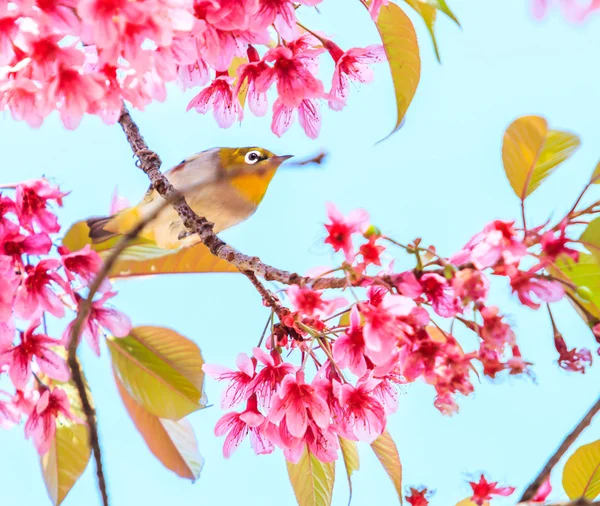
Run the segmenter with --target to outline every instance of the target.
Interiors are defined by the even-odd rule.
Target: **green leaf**
[[[568,459],[564,467],[562,481],[564,489],[571,501],[583,497],[591,501],[600,494],[600,440],[581,447],[577,449],[573,455]]]
[[[55,506],[60,505],[84,471],[91,456],[91,449],[88,442],[89,438],[87,426],[82,424],[62,424],[59,419],[56,423],[56,436],[48,452],[41,457],[41,466],[43,476],[50,499]]]
[[[199,452],[196,437],[190,423],[186,418],[176,421],[159,418],[145,410],[131,397],[113,370],[115,380],[119,394],[134,424],[150,450],[163,465],[181,477],[195,481],[200,475],[203,465],[203,459]]]
[[[201,368],[203,361],[198,345],[172,330],[166,328],[145,326],[134,328],[126,338],[110,338],[107,342],[116,375],[128,393],[140,406],[157,417],[172,420],[178,420],[194,411],[204,407],[203,383],[204,375]]]
[[[441,62],[439,51],[434,29],[437,13],[436,8],[430,4],[425,0],[405,0],[405,2],[413,8],[421,17],[424,21],[429,32],[434,46],[434,49],[438,62]]]
[[[298,506],[329,506],[332,500],[332,496],[335,477],[335,462],[327,463],[322,462],[305,447],[302,457],[297,464],[286,461],[289,478],[293,488],[297,500]]]
[[[549,130],[545,119],[538,116],[524,116],[514,121],[507,129],[504,135],[502,154],[505,172],[513,189],[518,197],[523,200],[539,187],[543,180],[549,176],[557,166],[568,158],[580,144],[579,138],[567,132]]]
[[[420,78],[420,71],[421,65],[417,37],[411,21],[399,6],[391,2],[386,6],[382,7],[376,24],[386,53],[391,72],[395,93],[397,112],[397,120],[394,128],[387,138],[399,129],[410,104],[415,94]]]
[[[598,162],[590,179],[590,184],[600,184],[600,162]]]
[[[578,287],[585,287],[589,290],[585,300],[578,296],[575,291],[567,287],[565,288],[568,293],[577,298],[578,304],[582,306],[595,317],[600,318],[600,264],[595,256],[587,253],[580,253],[579,258],[579,262],[575,263],[570,257],[564,256],[560,257],[556,262],[556,268],[551,266],[548,269],[549,273],[562,279],[571,282]],[[582,313],[577,304],[572,302],[573,305],[583,319],[587,321],[586,315]]]
[[[600,218],[596,218],[591,221],[583,232],[579,239],[590,252],[597,257],[600,257]]]
[[[389,432],[387,430],[377,438],[371,445],[371,447],[392,481],[396,490],[400,503],[403,504],[402,485],[402,467],[397,448]]]
[[[184,273],[228,272],[235,273],[239,271],[229,263],[213,255],[205,245],[199,244],[175,250],[159,248],[156,244],[144,239],[137,238],[122,252],[109,275],[111,279],[150,275]],[[112,249],[119,239],[114,238],[100,244],[93,244],[88,236],[89,228],[84,220],[74,224],[68,231],[63,239],[62,244],[72,251],[76,251],[88,245],[103,258],[109,255]]]
[[[445,14],[451,19],[460,27],[460,23],[456,17],[447,4],[445,0],[424,0],[425,2],[434,7]]]
[[[349,505],[352,498],[352,484],[351,477],[354,471],[358,471],[360,466],[359,456],[357,446],[355,442],[342,437],[338,437],[348,479],[350,495],[349,500]]]

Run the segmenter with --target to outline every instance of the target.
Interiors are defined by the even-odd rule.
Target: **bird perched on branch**
[[[165,173],[168,180],[177,190],[183,193],[192,210],[199,216],[204,217],[213,224],[215,233],[225,230],[247,219],[254,213],[261,202],[274,175],[280,165],[293,155],[278,156],[268,150],[257,147],[245,147],[241,148],[215,148],[192,155]],[[151,187],[139,204],[125,209],[114,215],[106,217],[92,217],[86,221],[90,229],[89,235],[93,243],[100,243],[125,233],[156,210],[158,206],[164,205],[164,199]],[[160,248],[171,249],[193,244],[199,240],[196,234],[186,236],[187,230],[177,212],[171,206],[167,206],[140,232],[139,237],[152,241]]]

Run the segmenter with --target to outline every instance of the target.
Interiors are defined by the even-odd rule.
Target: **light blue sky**
[[[530,224],[567,210],[600,156],[596,141],[600,137],[597,50],[600,45],[600,18],[579,27],[569,26],[555,13],[539,24],[531,19],[526,1],[484,2],[453,0],[449,3],[464,26],[462,31],[443,17],[438,24],[438,37],[443,63],[438,66],[424,24],[412,14],[419,37],[423,64],[421,83],[402,131],[374,148],[374,143],[387,134],[395,119],[391,85],[386,65],[378,66],[375,84],[352,90],[348,108],[341,113],[325,112],[321,137],[310,142],[296,126],[280,140],[269,132],[269,119],[251,118],[228,130],[218,130],[212,118],[184,112],[191,95],[172,89],[168,101],[133,113],[150,146],[159,152],[167,167],[196,151],[219,145],[262,145],[277,152],[308,156],[323,146],[332,154],[323,168],[279,172],[257,214],[246,223],[222,235],[234,246],[271,264],[298,272],[331,262],[330,250],[322,246],[325,201],[335,201],[345,213],[358,206],[366,208],[379,228],[405,243],[419,235],[449,256],[493,218],[518,218],[519,205],[503,173],[500,154],[503,130],[514,118],[527,114],[544,114],[552,126],[578,132],[583,146],[531,199],[528,215]],[[415,383],[401,399],[399,412],[389,420],[389,428],[399,447],[406,485],[425,485],[437,490],[433,505],[449,506],[470,494],[467,479],[484,470],[490,478],[522,488],[534,477],[549,455],[597,396],[600,376],[598,365],[585,376],[567,373],[557,367],[547,315],[517,306],[503,282],[495,283],[492,300],[504,308],[516,328],[524,357],[535,363],[536,382],[521,377],[482,382],[470,398],[459,400],[461,412],[452,418],[442,417],[432,405],[433,389]],[[153,458],[126,415],[112,380],[106,347],[98,361],[86,348],[82,355],[97,407],[110,496],[115,506],[133,504],[190,506],[295,504],[281,453],[256,458],[246,442],[228,462],[221,457],[222,440],[212,436],[214,423],[222,414],[218,406],[191,415],[206,463],[201,478],[193,485],[167,471]],[[149,186],[145,175],[134,167],[130,150],[119,127],[106,127],[96,118],[86,118],[76,132],[65,132],[54,114],[39,131],[11,120],[5,112],[0,123],[1,183],[47,175],[71,191],[60,219],[64,226],[83,217],[106,212],[115,183],[122,194],[134,201]],[[118,282],[117,306],[131,316],[133,323],[171,326],[198,343],[207,362],[232,365],[237,351],[249,351],[256,343],[268,313],[247,280],[238,275],[188,275]],[[48,503],[34,448],[18,428],[0,433],[2,506],[41,505]],[[377,33],[359,2],[325,1],[321,7],[322,15],[304,18],[308,27],[333,33],[342,47],[376,43]],[[368,447],[363,444],[361,469],[354,477],[354,504],[396,504],[394,488]],[[570,346],[595,345],[590,333],[566,303],[557,306],[556,319]],[[91,464],[64,504],[70,506],[98,504],[94,468]],[[346,505],[348,492],[343,466],[339,465],[334,505]],[[221,386],[209,379],[206,389],[211,402],[218,403]],[[579,444],[600,438],[599,420],[581,438]],[[560,472],[553,474],[553,485],[560,486]]]

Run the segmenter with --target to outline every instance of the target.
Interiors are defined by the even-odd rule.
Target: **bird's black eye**
[[[254,164],[263,159],[263,158],[260,152],[256,150],[252,150],[254,151],[249,151],[245,156],[245,162],[248,164]]]

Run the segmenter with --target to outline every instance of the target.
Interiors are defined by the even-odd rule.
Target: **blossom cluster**
[[[60,416],[82,424],[71,408],[69,399],[64,389],[58,386],[70,379],[70,373],[65,360],[72,322],[60,337],[50,337],[47,325],[51,317],[62,319],[71,311],[76,311],[85,291],[94,278],[102,263],[101,257],[88,246],[78,251],[68,251],[64,246],[54,247],[52,236],[61,231],[57,217],[50,208],[51,203],[61,205],[65,194],[42,178],[24,182],[14,186],[15,197],[0,195],[0,377],[6,380],[12,391],[0,390],[0,426],[7,429],[25,419],[25,435],[31,438],[40,454],[48,452],[55,433],[55,419]],[[118,338],[127,335],[131,327],[130,321],[125,315],[106,305],[107,301],[116,294],[106,280],[100,288],[101,297],[93,301],[91,310],[84,321],[82,334],[96,354],[100,354],[99,339],[105,328]]]
[[[584,2],[577,0],[561,0],[557,2],[553,2],[552,0],[532,0],[531,6],[533,14],[537,19],[542,19],[553,4],[558,4],[564,17],[569,21],[573,23],[582,23],[591,15],[600,8],[600,1],[596,0],[592,0]]]
[[[264,116],[268,109],[267,91],[274,86],[278,94],[272,108],[272,129],[279,137],[289,128],[297,113],[300,124],[310,138],[318,137],[321,121],[320,109],[322,101],[335,111],[346,105],[350,80],[367,83],[373,76],[368,64],[384,60],[385,55],[381,45],[343,50],[330,39],[307,31],[296,22],[296,7],[317,5],[319,0],[221,0],[3,0],[0,4],[0,110],[8,107],[15,119],[27,121],[32,127],[40,126],[47,115],[57,109],[66,128],[75,129],[85,113],[98,115],[109,124],[118,120],[123,99],[141,109],[154,100],[163,101],[166,97],[166,83],[177,82],[185,89],[203,87],[187,106],[203,114],[211,109],[219,126],[225,129],[243,118],[243,102],[247,96],[248,107],[254,115]],[[319,56],[325,53],[336,65],[328,88],[318,76]],[[373,2],[370,9],[375,18],[382,2]]]
[[[517,228],[514,222],[494,220],[454,255],[446,259],[419,240],[403,246],[370,225],[367,213],[358,209],[346,217],[329,204],[326,243],[345,255],[342,265],[333,271],[343,271],[352,289],[352,302],[343,297],[326,299],[323,292],[307,286],[291,286],[286,292],[291,308],[280,306],[275,312],[281,321],[275,325],[271,315],[271,334],[264,339],[265,347],[254,347],[252,357],[240,353],[235,371],[216,365],[204,365],[205,373],[227,384],[220,404],[226,410],[242,404],[242,411],[226,413],[216,425],[215,435],[226,435],[223,454],[228,458],[248,433],[255,453],[269,453],[279,446],[289,461],[297,462],[305,446],[324,463],[338,458],[338,436],[355,441],[373,442],[386,429],[387,416],[398,408],[398,393],[400,386],[420,379],[435,389],[435,405],[444,415],[458,411],[457,396],[473,393],[472,373],[494,378],[502,372],[514,375],[529,372],[530,364],[521,355],[516,336],[498,307],[487,303],[491,276],[504,277],[520,303],[532,309],[561,300],[567,294],[568,283],[547,273],[560,256],[578,262],[580,254],[567,235],[568,218],[553,227],[547,226],[529,230]],[[553,334],[560,367],[581,373],[593,361],[588,349],[569,349],[556,327]],[[383,266],[388,248],[402,247],[416,262],[415,268],[395,273],[393,263]],[[457,326],[475,334],[478,348],[466,352],[452,332]],[[589,322],[599,343],[597,321]]]

